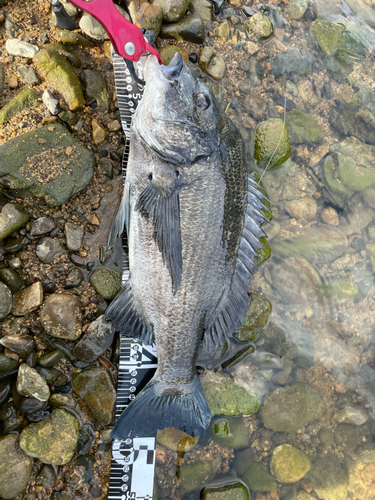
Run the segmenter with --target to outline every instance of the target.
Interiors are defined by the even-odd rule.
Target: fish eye
[[[207,109],[210,105],[210,102],[209,97],[202,93],[200,93],[195,96],[195,100],[196,104],[199,108],[203,110]]]

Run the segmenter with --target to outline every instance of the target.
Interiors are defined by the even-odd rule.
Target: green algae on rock
[[[174,56],[177,52],[180,52],[186,62],[188,62],[189,53],[183,48],[178,46],[170,45],[169,46],[163,47],[160,51],[160,55],[162,62],[163,65],[166,66],[168,65]]]
[[[271,491],[276,490],[277,484],[275,480],[268,471],[265,470],[259,462],[255,462],[242,474],[242,478],[252,491]]]
[[[212,425],[212,434],[214,441],[228,448],[235,449],[240,449],[249,446],[250,442],[250,433],[249,429],[246,425],[246,420],[242,417],[231,417],[227,418],[220,418],[214,421]]]
[[[284,163],[287,159],[291,157],[291,151],[288,132],[287,128],[282,120],[277,118],[272,118],[259,124],[255,132],[254,147],[254,157],[258,165],[262,168],[267,166],[268,170],[274,168]]]
[[[231,376],[207,371],[200,378],[206,400],[212,415],[236,416],[243,415],[250,415],[256,412],[260,406],[260,401],[259,397],[251,393],[244,388],[236,385],[234,380]]]
[[[198,490],[214,478],[217,471],[221,463],[221,456],[217,456],[208,461],[199,461],[188,464],[186,462],[181,465],[180,470],[180,478],[181,482],[178,491],[181,496],[191,491]]]
[[[21,494],[26,487],[30,477],[32,465],[32,459],[23,452],[19,447],[17,434],[9,434],[0,437],[0,455],[1,459],[0,476],[0,497],[5,500],[11,500]]]
[[[306,143],[310,142],[315,143],[319,143],[323,137],[323,131],[316,121],[309,114],[297,109],[294,109],[286,114],[286,125],[289,135],[290,142],[294,144]]]
[[[112,423],[114,410],[116,399],[116,391],[111,374],[99,368],[95,367],[86,369],[81,372],[74,375],[72,380],[74,391],[83,399],[95,419],[96,419],[104,425],[108,425]]]
[[[219,40],[224,42],[228,40],[229,34],[230,33],[229,24],[227,21],[222,21],[224,22],[219,23],[217,27],[213,30],[216,36]]]
[[[329,454],[322,457],[318,457],[314,460],[310,471],[307,476],[307,478],[312,484],[314,490],[320,498],[327,500],[342,500],[347,496],[348,490],[348,473],[345,465],[340,460],[338,456],[333,454]]]
[[[200,437],[193,437],[188,435],[184,432],[172,427],[168,427],[162,430],[158,430],[157,435],[157,442],[161,445],[170,450],[179,452],[180,453],[184,453],[188,451],[193,448],[198,441]]]
[[[262,39],[266,39],[273,35],[273,26],[271,20],[264,14],[257,12],[250,19],[245,22],[245,26],[248,36],[251,41],[256,42]]]
[[[271,303],[264,297],[258,294],[249,292],[249,300],[248,304],[249,308],[245,319],[244,320],[242,325],[236,333],[234,333],[234,337],[241,342],[251,342],[260,339],[266,328],[272,309]]]
[[[13,190],[26,190],[36,197],[44,199],[46,204],[50,206],[59,206],[85,188],[93,176],[95,161],[94,155],[77,141],[73,137],[66,128],[56,123],[52,126],[47,125],[40,129],[31,131],[12,139],[0,146],[0,183]]]
[[[270,469],[272,474],[276,479],[278,481],[282,483],[293,483],[297,482],[305,476],[310,469],[311,465],[311,461],[308,455],[303,451],[294,447],[289,444],[283,444],[274,449],[270,462]]]
[[[81,84],[78,77],[70,63],[57,51],[41,49],[37,53],[33,59],[37,69],[48,85],[61,94],[68,105],[70,110],[73,111],[83,108],[84,104],[84,98]]]
[[[114,299],[121,289],[122,285],[122,273],[111,269],[107,267],[103,267],[94,271],[90,276],[90,282],[98,293],[106,300],[110,300]]]
[[[262,244],[263,244],[263,249],[262,247],[257,250],[257,254],[259,255],[254,257],[254,264],[258,266],[264,261],[269,259],[271,255],[271,250],[267,240],[264,236],[259,239]]]
[[[269,428],[276,432],[285,432],[293,434],[304,425],[313,421],[320,417],[323,410],[322,399],[319,393],[310,385],[298,383],[290,386],[278,388],[269,395],[268,395],[261,411],[261,418],[265,427]]]
[[[80,68],[81,66],[81,60],[78,54],[71,49],[62,44],[56,43],[51,43],[43,45],[43,49],[46,50],[56,52],[56,51],[61,55],[66,58],[71,65],[75,68]]]
[[[63,465],[69,462],[73,455],[77,444],[79,427],[79,422],[72,414],[65,410],[61,409],[56,409],[44,420],[35,424],[30,424],[21,431],[20,438],[20,447],[28,456],[37,458],[46,464]]]
[[[322,19],[318,19],[311,24],[310,31],[312,36],[321,49],[327,56],[331,56],[335,55],[338,49],[342,42],[342,35],[345,30],[345,25],[332,22]]]
[[[321,291],[322,296],[335,303],[343,303],[349,300],[354,298],[358,295],[359,291],[358,286],[354,282],[349,279],[341,278],[330,281]]]
[[[0,110],[0,125],[4,125],[21,112],[27,109],[32,107],[37,101],[37,95],[30,89],[26,88],[21,91],[9,102]]]
[[[65,30],[58,30],[57,34],[58,38],[62,43],[70,45],[83,47],[90,48],[94,47],[94,43],[86,38],[80,34],[76,32]]]
[[[201,493],[201,500],[250,500],[250,494],[247,487],[243,483],[238,480],[233,480],[229,482],[226,480],[224,485],[222,480],[217,484],[210,486],[204,488]]]

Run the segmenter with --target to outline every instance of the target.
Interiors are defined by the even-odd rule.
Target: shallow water
[[[373,498],[375,491],[375,355],[374,348],[375,282],[375,226],[374,219],[375,197],[375,135],[370,115],[375,111],[373,44],[375,40],[375,31],[350,9],[349,5],[336,2],[315,2],[298,21],[283,20],[287,7],[305,3],[289,1],[278,5],[256,4],[274,19],[275,36],[257,43],[259,49],[251,56],[244,50],[243,24],[238,25],[225,45],[212,38],[212,46],[226,57],[233,70],[221,87],[222,101],[228,114],[240,129],[246,143],[249,166],[261,175],[273,213],[272,225],[265,226],[272,256],[258,267],[251,290],[269,300],[273,306],[269,321],[253,343],[232,342],[224,357],[199,363],[215,377],[230,372],[233,382],[259,398],[260,406],[254,414],[244,417],[214,417],[206,436],[186,452],[167,449],[165,436],[160,435],[156,463],[155,493],[158,499],[247,498],[247,486],[252,496],[260,499],[321,498],[329,500]],[[292,157],[277,167],[254,164],[254,130],[259,123],[270,118],[286,119],[292,148]],[[343,50],[328,34],[341,29],[351,42]],[[374,4],[369,1],[348,2],[359,14]],[[317,17],[336,24],[323,23],[323,31],[312,37]],[[233,352],[252,345],[237,362],[228,362]],[[295,109],[307,113],[298,121]]]

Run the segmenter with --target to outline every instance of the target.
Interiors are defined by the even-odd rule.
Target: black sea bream
[[[264,234],[259,225],[266,220],[260,211],[265,207],[261,201],[264,196],[255,180],[247,174],[241,134],[221,109],[209,87],[185,65],[180,53],[176,55],[168,66],[160,66],[154,56],[148,57],[144,70],[146,84],[144,94],[132,121],[130,153],[123,198],[112,234],[120,233],[125,222],[128,234],[130,278],[126,285],[109,306],[106,315],[122,335],[138,338],[147,345],[156,341],[158,366],[154,377],[124,411],[113,429],[112,436],[118,439],[146,435],[169,426],[175,427],[193,436],[204,435],[211,417],[195,367],[198,346],[202,339],[207,352],[217,348],[241,325],[247,310],[249,282],[255,266],[253,260],[262,244],[259,240]]]

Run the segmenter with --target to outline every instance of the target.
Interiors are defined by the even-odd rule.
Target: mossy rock
[[[5,500],[11,500],[21,494],[26,487],[30,477],[32,466],[32,459],[23,452],[19,447],[17,434],[9,434],[0,437],[0,455],[1,459],[0,474],[0,497]],[[21,498],[26,498],[23,494]]]
[[[23,227],[28,221],[30,217],[27,213],[25,213],[21,205],[8,203],[2,209],[0,215],[0,241],[4,239],[10,235],[15,231]]]
[[[37,95],[30,89],[24,89],[15,97],[0,110],[0,125],[4,125],[21,112],[27,109],[32,107],[36,104],[37,100]]]
[[[69,62],[57,51],[41,49],[37,53],[33,59],[37,69],[48,85],[61,94],[68,105],[71,111],[80,110],[84,105],[84,99],[82,87],[78,77],[75,73],[73,68]]]
[[[342,500],[347,497],[348,491],[348,472],[344,464],[342,464],[338,456],[333,454],[329,454],[322,457],[317,457],[314,461],[310,471],[307,476],[307,478],[312,484],[315,492],[319,498],[326,500]]]
[[[345,30],[345,26],[341,24],[334,23],[326,20],[318,19],[312,23],[310,29],[311,34],[321,49],[327,56],[331,56],[335,55],[338,49],[342,44],[342,35]]]
[[[251,342],[260,339],[266,328],[272,309],[271,303],[266,298],[261,295],[253,293],[249,293],[249,297],[250,299],[248,303],[249,308],[245,319],[242,326],[234,335],[236,339],[242,342]]]
[[[184,463],[180,466],[179,475],[181,481],[178,490],[179,494],[182,496],[191,491],[200,490],[202,487],[213,479],[221,463],[221,457],[217,456],[210,461],[199,461],[188,464]]]
[[[262,248],[257,249],[258,257],[256,255],[254,258],[254,264],[258,266],[262,263],[270,258],[271,254],[271,250],[269,245],[268,242],[265,237],[260,237],[260,242],[265,246]]]
[[[94,271],[90,276],[90,282],[98,293],[106,300],[111,300],[115,298],[117,294],[121,291],[122,285],[122,273],[118,272],[106,267],[104,267]]]
[[[193,448],[198,441],[200,437],[193,437],[178,429],[172,427],[168,427],[162,430],[158,430],[157,435],[157,442],[161,445],[173,451],[176,451],[180,453],[184,453],[188,451]]]
[[[170,45],[171,46],[163,47],[160,51],[160,55],[162,62],[163,65],[167,66],[173,58],[177,52],[181,53],[186,63],[188,62],[189,55],[187,51],[183,48],[178,46]]]
[[[362,191],[375,184],[375,168],[374,170],[364,167],[357,165],[357,164],[354,158],[344,156],[337,153],[338,164],[337,169],[339,175],[339,179],[346,185],[348,190],[353,191]]]
[[[273,35],[273,26],[271,20],[264,14],[260,12],[256,12],[250,19],[245,22],[245,26],[248,36],[251,41],[256,42],[262,39],[267,39]]]
[[[342,181],[339,177],[333,174],[337,172],[337,168],[339,161],[339,156],[336,154],[328,156],[325,160],[324,165],[324,174],[325,178],[328,188],[340,197],[344,201],[350,198],[354,194],[355,190],[351,189],[345,184]]]
[[[282,120],[277,118],[272,118],[259,124],[255,132],[254,153],[254,157],[258,165],[263,168],[267,166],[268,170],[274,168],[284,163],[287,159],[291,157],[291,151],[288,132],[287,128]]]
[[[323,131],[316,121],[308,114],[296,109],[295,109],[287,113],[286,118],[286,125],[289,134],[290,142],[294,144],[307,143],[311,142],[314,143],[319,143],[323,137]]]
[[[201,495],[201,500],[250,500],[250,494],[247,487],[241,482],[237,480],[229,483],[226,480],[224,485],[220,481],[220,485],[210,486],[212,487],[206,487],[202,490]]]
[[[275,480],[268,471],[265,470],[259,462],[255,462],[243,473],[242,478],[252,491],[271,491],[276,490],[277,484]]]
[[[69,462],[74,453],[78,439],[79,429],[79,422],[72,414],[65,410],[61,409],[55,409],[46,419],[35,424],[30,424],[21,431],[20,438],[20,446],[27,455],[37,458],[46,464],[63,465]]]
[[[337,58],[342,61],[346,63],[353,63],[361,61],[364,59],[366,52],[369,46],[369,37],[366,31],[358,27],[351,27],[344,31],[341,41],[341,43],[337,51]]]
[[[76,32],[65,30],[59,30],[57,33],[58,40],[65,44],[82,47],[90,48],[94,47],[94,43],[86,38],[80,34]]]
[[[293,483],[297,482],[305,476],[310,469],[311,465],[311,461],[309,457],[305,452],[294,447],[288,444],[283,444],[283,445],[276,447],[273,452],[270,463],[270,469],[272,474],[279,482],[286,483]]]
[[[250,432],[246,424],[246,420],[241,417],[230,417],[228,418],[220,418],[214,421],[212,425],[212,434],[214,441],[228,448],[235,449],[240,449],[249,446],[250,442]]]
[[[250,415],[256,412],[260,406],[260,401],[259,397],[251,393],[244,388],[236,385],[232,377],[228,375],[208,372],[200,377],[205,397],[212,415],[236,416],[243,415]]]
[[[56,43],[51,43],[43,45],[43,49],[45,50],[52,51],[56,51],[61,55],[66,58],[71,65],[75,68],[77,68],[77,69],[81,67],[81,60],[78,54],[71,49],[62,44]]]
[[[322,399],[319,393],[311,385],[297,383],[293,385],[276,389],[274,392],[268,395],[261,411],[261,418],[265,427],[269,428],[276,432],[285,432],[293,434],[304,425],[317,419],[322,415],[323,409]]]
[[[343,278],[332,281],[322,289],[321,294],[327,299],[335,303],[343,303],[354,298],[358,295],[359,291],[358,287],[355,283],[348,279]]]

